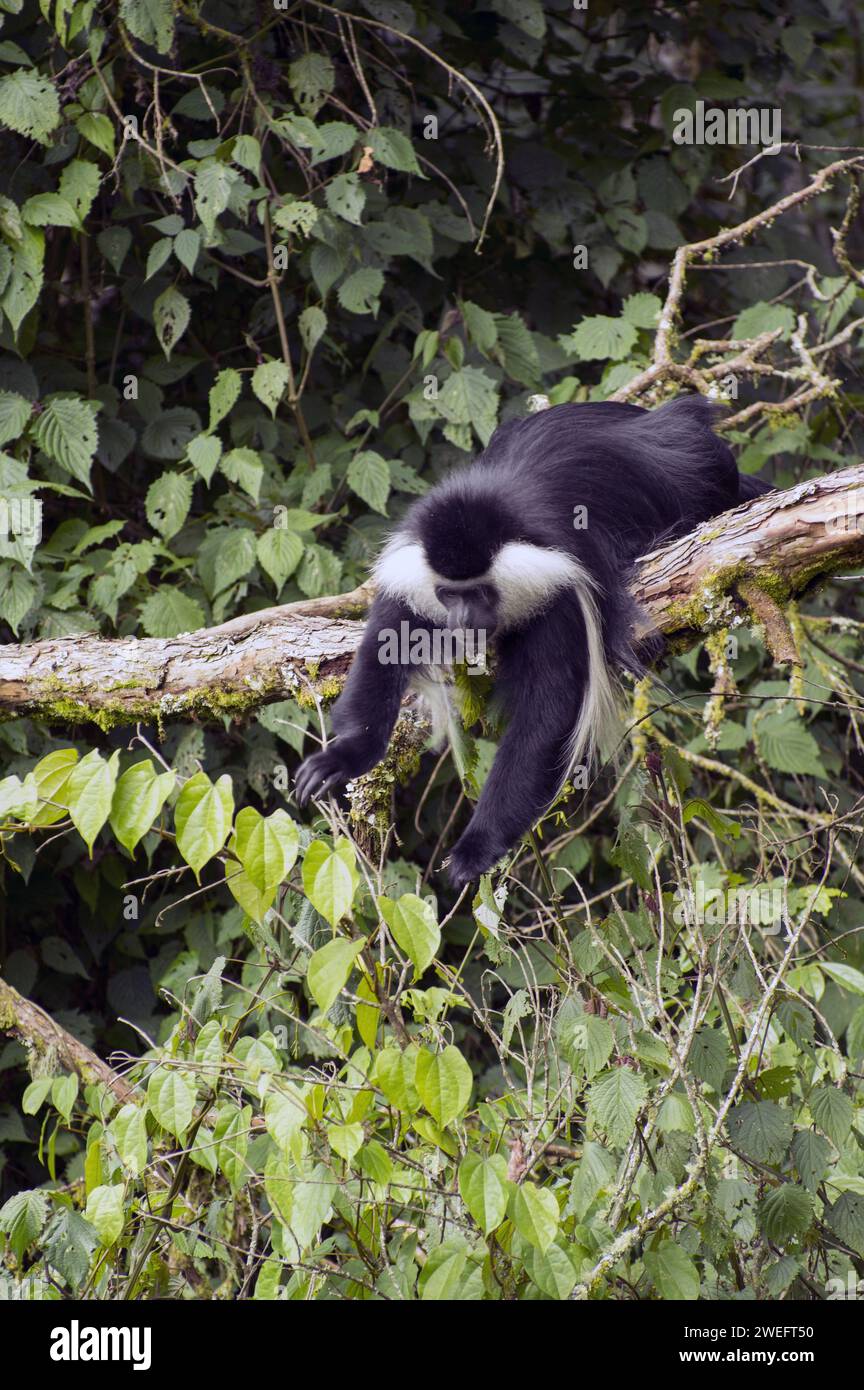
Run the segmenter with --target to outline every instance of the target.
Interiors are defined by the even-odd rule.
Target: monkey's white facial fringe
[[[506,630],[520,625],[542,611],[563,588],[578,586],[579,581],[587,580],[587,573],[577,560],[563,552],[520,542],[509,542],[503,546],[495,557],[487,577],[500,594],[499,617],[501,630]]]
[[[562,589],[571,588],[577,595],[585,625],[589,668],[585,694],[569,745],[566,766],[562,771],[562,784],[577,766],[586,765],[615,749],[622,727],[620,688],[607,662],[592,576],[576,558],[561,551],[510,541],[499,550],[487,574],[477,581],[494,584],[499,596],[499,631],[521,626],[542,611]],[[397,536],[386,545],[375,567],[375,582],[384,592],[409,604],[415,613],[433,622],[445,622],[448,613],[435,594],[436,583],[447,583],[430,568],[422,544]],[[454,711],[448,683],[428,670],[413,676],[412,683],[429,708],[435,743],[439,746],[448,736],[452,744],[462,729]]]
[[[374,579],[377,586],[389,596],[405,601],[418,615],[434,622],[445,623],[447,618],[447,611],[437,598],[435,592],[436,583],[442,582],[428,564],[423,547],[420,543],[407,541],[397,534],[384,548],[375,566]]]

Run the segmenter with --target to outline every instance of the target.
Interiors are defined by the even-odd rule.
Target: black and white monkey
[[[305,760],[295,780],[299,804],[371,769],[382,759],[415,666],[381,663],[381,634],[407,622],[410,630],[480,630],[495,638],[498,660],[495,694],[503,703],[507,727],[472,817],[452,851],[449,878],[460,888],[492,867],[548,810],[574,766],[587,765],[618,736],[617,668],[639,673],[645,668],[632,638],[638,609],[627,587],[635,559],[653,548],[767,489],[765,482],[739,474],[731,449],[712,431],[713,407],[700,396],[685,396],[652,411],[617,403],[564,404],[502,425],[476,461],[453,473],[412,506],[384,549],[374,570],[376,596],[353,668],[333,711],[334,742]]]

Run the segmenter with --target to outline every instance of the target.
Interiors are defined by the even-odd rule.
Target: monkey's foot
[[[473,830],[469,827],[456,844],[448,862],[448,877],[455,888],[460,891],[467,884],[492,868],[506,851],[496,843],[483,830]]]

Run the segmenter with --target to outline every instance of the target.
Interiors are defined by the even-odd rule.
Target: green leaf
[[[662,309],[662,303],[658,296],[645,292],[641,292],[629,296],[624,302],[622,313],[625,320],[638,328],[653,330],[657,327],[657,323]]]
[[[200,253],[201,245],[201,238],[199,233],[191,228],[185,228],[174,238],[173,245],[174,254],[178,260],[191,275],[193,273]]]
[[[459,1188],[462,1199],[471,1216],[483,1232],[487,1236],[499,1226],[506,1215],[511,1184],[507,1180],[507,1163],[502,1155],[496,1154],[486,1159],[476,1152],[469,1150],[459,1168]]]
[[[352,491],[376,511],[387,516],[386,504],[390,489],[390,471],[387,462],[377,452],[366,450],[356,454],[350,462],[347,475],[347,482]]]
[[[96,1186],[89,1194],[85,1211],[86,1218],[95,1229],[103,1246],[112,1246],[119,1238],[125,1225],[124,1204],[124,1184]]]
[[[0,446],[19,438],[30,419],[33,407],[31,402],[22,396],[10,391],[0,391]]]
[[[187,446],[186,457],[205,482],[209,484],[218,466],[222,453],[222,445],[217,435],[201,434],[191,440]]]
[[[362,1124],[356,1122],[328,1126],[327,1139],[331,1149],[348,1163],[352,1161],[364,1142],[364,1132]]]
[[[837,1087],[827,1085],[814,1090],[809,1097],[809,1108],[815,1124],[839,1147],[843,1145],[850,1131],[854,1114],[854,1107],[851,1098]]]
[[[192,776],[182,788],[174,810],[177,846],[183,858],[198,877],[203,866],[222,849],[230,829],[234,806],[231,777],[224,773],[214,785],[203,771]]]
[[[301,313],[298,320],[298,325],[302,341],[307,352],[311,353],[326,331],[327,323],[327,317],[323,310],[316,306],[310,306]]]
[[[312,842],[306,852],[302,872],[304,891],[315,909],[334,927],[350,912],[357,883],[357,873],[355,865],[355,853],[350,841],[341,838],[333,849],[323,841],[317,840]]]
[[[190,322],[191,310],[189,302],[179,290],[171,286],[161,293],[155,301],[153,313],[156,333],[167,359],[170,359],[171,351],[185,332]]]
[[[49,137],[60,121],[60,108],[57,93],[52,82],[48,78],[36,73],[21,69],[0,78],[0,122],[19,134],[45,145],[49,144]]]
[[[109,226],[99,233],[97,240],[97,244],[100,251],[115,272],[119,273],[132,242],[132,235],[130,230],[123,226]]]
[[[278,593],[288,578],[295,570],[303,554],[304,547],[301,538],[294,532],[278,527],[272,527],[258,537],[256,545],[257,558],[262,567],[275,584]]]
[[[160,1126],[182,1141],[194,1113],[195,1089],[185,1075],[174,1068],[167,1068],[160,1066],[153,1073],[149,1081],[147,1091],[149,1109]]]
[[[622,1147],[633,1134],[637,1117],[647,1097],[647,1087],[643,1076],[635,1072],[628,1066],[622,1065],[606,1072],[592,1084],[589,1100],[589,1116],[592,1126],[605,1132],[613,1146]]]
[[[251,172],[257,179],[259,175],[261,160],[261,146],[259,140],[253,135],[238,135],[234,141],[231,153],[232,161]]]
[[[74,766],[66,784],[65,794],[72,821],[86,843],[91,857],[94,841],[109,817],[117,778],[119,759],[119,750],[114,752],[108,761],[103,760],[98,750],[94,749]]]
[[[165,55],[169,52],[173,44],[174,24],[172,0],[120,0],[120,17],[133,36]]]
[[[350,940],[341,937],[330,941],[313,953],[307,966],[307,981],[310,992],[321,1010],[325,1012],[331,1008],[347,981],[357,956],[365,944],[365,938]]]
[[[541,0],[490,0],[490,8],[504,17],[534,40],[541,40],[546,32],[546,20]]]
[[[739,313],[733,325],[730,337],[734,339],[751,339],[774,329],[781,329],[781,340],[788,340],[796,324],[795,312],[786,304],[772,304],[762,301],[750,305]]]
[[[488,354],[496,344],[498,335],[496,315],[469,301],[461,301],[459,306],[469,339],[483,354]]]
[[[777,1164],[783,1159],[792,1137],[791,1115],[774,1101],[743,1102],[729,1113],[727,1123],[732,1143],[748,1156],[760,1162]]]
[[[51,1096],[54,1105],[68,1125],[71,1117],[71,1113],[79,1092],[79,1083],[77,1075],[72,1072],[53,1078]]]
[[[155,242],[148,252],[145,281],[153,277],[162,267],[171,256],[173,248],[172,238],[165,237]]]
[[[195,176],[195,207],[209,237],[213,237],[217,218],[228,208],[232,187],[240,179],[235,170],[215,159],[205,159],[198,166]]]
[[[8,1235],[11,1248],[20,1263],[27,1248],[37,1240],[47,1219],[48,1211],[48,1201],[46,1193],[40,1190],[30,1190],[17,1193],[8,1199],[0,1210],[0,1230]]]
[[[391,932],[398,947],[414,964],[417,978],[423,974],[437,954],[441,940],[441,934],[432,904],[413,893],[405,893],[395,902],[385,897],[378,897],[378,907]]]
[[[115,138],[114,127],[109,117],[103,113],[85,112],[75,121],[76,128],[83,137],[91,144],[113,160],[115,153]]]
[[[74,209],[70,203],[59,194],[54,192],[35,195],[27,200],[22,208],[22,216],[27,225],[43,227],[47,226],[70,227],[78,227],[79,223]]]
[[[852,966],[841,962],[823,961],[819,963],[821,971],[843,988],[860,995],[864,994],[864,974]]]
[[[259,454],[254,450],[247,448],[236,448],[221,457],[220,469],[224,475],[237,484],[257,503],[263,476],[263,464]]]
[[[488,443],[497,423],[498,389],[496,384],[482,369],[468,366],[453,372],[444,384],[437,401],[438,410],[449,421],[457,425],[463,424],[472,426],[484,446]]]
[[[140,622],[145,634],[150,637],[166,638],[201,629],[205,624],[205,615],[201,605],[177,588],[164,585],[147,597],[140,610]]]
[[[420,1050],[417,1058],[416,1087],[422,1103],[440,1126],[444,1129],[464,1112],[470,1099],[473,1083],[473,1076],[470,1067],[457,1047],[450,1045],[439,1053],[433,1053],[424,1048]]]
[[[789,1182],[767,1192],[759,1204],[759,1224],[768,1239],[780,1245],[785,1245],[791,1238],[804,1235],[813,1220],[813,1205],[811,1197],[805,1189]]]
[[[384,275],[379,269],[363,268],[354,272],[345,279],[339,287],[337,293],[339,301],[343,308],[352,313],[377,315],[380,304],[380,296],[384,286]]]
[[[289,371],[287,365],[281,361],[272,360],[261,364],[255,370],[252,377],[252,389],[254,394],[270,412],[272,417],[275,418],[277,408],[289,383]]]
[[[356,173],[339,174],[327,184],[325,190],[325,200],[330,211],[345,221],[357,226],[361,225],[361,216],[366,200],[366,192]]]
[[[414,173],[420,177],[425,177],[420,169],[413,146],[409,138],[400,131],[391,127],[379,127],[368,130],[364,136],[364,143],[371,147],[374,160],[379,163],[398,171]]]
[[[583,319],[573,333],[559,338],[562,347],[565,351],[574,355],[580,360],[620,360],[626,357],[637,342],[637,328],[625,319],[618,319],[603,315]]]
[[[47,456],[67,472],[89,487],[90,467],[98,442],[95,405],[69,394],[63,393],[47,397],[44,409],[37,419],[33,431],[37,443]]]
[[[815,1193],[831,1164],[832,1154],[831,1146],[825,1138],[811,1129],[796,1131],[792,1144],[792,1155],[795,1167],[805,1187]]]
[[[193,487],[191,479],[180,473],[169,471],[164,473],[150,485],[145,498],[145,511],[149,524],[167,540],[179,531],[186,519],[191,505]]]
[[[41,250],[29,243],[15,248],[11,271],[0,304],[16,336],[28,312],[37,304],[43,281]],[[38,235],[27,229],[32,237]]]
[[[171,771],[157,773],[151,760],[146,759],[128,768],[118,779],[113,795],[110,812],[110,824],[116,839],[132,854],[144,834],[154,825],[175,783],[175,774]]]
[[[110,1127],[110,1133],[125,1168],[135,1177],[140,1176],[147,1164],[148,1142],[146,1123],[146,1110],[138,1104],[128,1103],[122,1107],[112,1119]]]
[[[557,1034],[559,1047],[567,1063],[575,1069],[583,1068],[589,1080],[599,1073],[607,1063],[614,1048],[614,1035],[608,1021],[598,1016],[583,1012],[559,1017]]]
[[[288,80],[293,95],[302,112],[306,115],[314,117],[328,95],[335,89],[335,70],[332,62],[326,54],[315,52],[306,52],[291,63],[288,70]]]
[[[515,1188],[510,1205],[511,1218],[519,1234],[531,1245],[543,1253],[550,1247],[557,1233],[560,1219],[559,1207],[554,1195],[550,1190],[538,1187],[530,1182],[524,1182]]]
[[[40,592],[39,586],[29,575],[16,567],[0,572],[0,615],[9,625],[17,636],[21,623],[37,602]]]
[[[700,1293],[700,1279],[696,1265],[681,1246],[670,1240],[664,1240],[658,1249],[647,1251],[644,1257],[646,1271],[663,1299],[677,1301],[697,1301]]]
[[[340,157],[349,152],[357,142],[360,134],[356,126],[340,121],[333,121],[320,124],[316,130],[317,141],[311,163],[314,166],[327,160]]]
[[[827,776],[821,760],[819,744],[793,709],[776,715],[767,715],[755,721],[754,727],[758,749],[770,767],[777,771],[822,777]]]
[[[271,893],[284,881],[296,860],[299,847],[299,834],[296,826],[286,812],[278,809],[265,819],[255,808],[245,807],[236,816],[234,849],[246,873],[255,886],[265,895]]]
[[[209,429],[211,433],[216,427],[230,412],[239,397],[242,387],[242,379],[239,372],[231,367],[220,371],[209,393]]]
[[[222,527],[209,533],[199,548],[197,558],[198,572],[209,596],[214,598],[248,573],[254,565],[256,556],[256,541],[254,533],[247,528],[231,527]]]
[[[73,208],[78,226],[82,226],[98,192],[101,180],[101,174],[98,166],[91,161],[83,159],[73,159],[66,165],[60,178],[59,193]]]
[[[518,313],[507,316],[495,315],[497,350],[493,353],[501,362],[508,377],[528,387],[536,386],[540,382],[541,372],[538,351],[532,335]]]

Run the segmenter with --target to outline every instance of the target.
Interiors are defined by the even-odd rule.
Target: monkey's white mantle
[[[167,639],[107,639],[78,636],[0,647],[0,716],[28,715],[66,726],[92,721],[103,727],[180,718],[214,719],[245,714],[266,703],[315,688],[328,694],[343,678],[363,632],[361,617],[371,599],[371,586],[365,585],[351,593],[261,610],[212,628]],[[778,605],[822,579],[864,563],[864,464],[765,496],[711,520],[686,536],[640,559],[632,590],[654,626],[667,636],[694,636],[729,617],[727,609],[743,595],[752,614],[765,624],[774,654],[781,660],[783,618]]]

